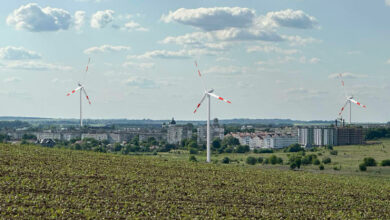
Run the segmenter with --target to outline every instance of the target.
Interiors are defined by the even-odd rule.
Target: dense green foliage
[[[274,150],[270,149],[254,149],[254,153],[258,153],[262,154],[267,153],[274,153]]]
[[[230,159],[229,157],[224,157],[221,162],[225,164],[229,164],[231,160]]]
[[[38,219],[42,218],[67,219],[205,219],[336,219],[390,219],[390,184],[388,180],[353,176],[347,177],[323,174],[262,169],[256,167],[197,163],[180,160],[159,158],[159,156],[130,156],[46,148],[31,146],[16,146],[1,144],[0,149],[0,217],[7,219]]]
[[[363,163],[367,166],[377,166],[377,163],[375,159],[371,157],[366,157],[365,159],[364,157],[364,161]]]
[[[251,165],[255,165],[257,163],[257,159],[254,157],[247,157],[246,162],[247,164]]]
[[[330,164],[331,162],[331,158],[327,157],[326,157],[322,159],[322,162],[325,164]]]
[[[293,144],[291,145],[284,150],[284,152],[298,152],[303,151],[304,153],[305,149],[303,148],[298,144]]]
[[[331,150],[330,153],[332,155],[336,155],[334,156],[338,155],[338,151],[336,150]]]
[[[390,159],[386,160],[384,160],[381,162],[381,166],[390,166]]]
[[[362,171],[366,171],[367,169],[367,165],[366,167],[365,163],[361,163],[360,165],[359,163],[359,170]]]
[[[366,139],[369,140],[373,140],[381,138],[389,138],[390,136],[390,128],[375,128],[368,130],[366,134]]]

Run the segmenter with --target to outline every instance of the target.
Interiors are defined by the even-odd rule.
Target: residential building
[[[214,119],[210,126],[210,139],[211,141],[216,138],[223,139],[224,137],[224,128],[218,124],[218,119]],[[199,126],[197,129],[197,142],[199,145],[203,144],[207,142],[207,126]]]

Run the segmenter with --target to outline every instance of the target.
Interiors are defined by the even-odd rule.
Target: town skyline
[[[135,2],[104,0],[99,1],[75,0],[65,2],[47,1],[6,2],[0,10],[0,28],[2,32],[0,44],[0,69],[1,83],[0,98],[3,104],[0,115],[54,118],[78,118],[78,96],[66,97],[66,93],[77,87],[77,82],[83,79],[85,67],[90,56],[91,62],[85,84],[92,102],[91,106],[84,102],[84,118],[89,119],[107,119],[116,118],[139,119],[170,119],[204,121],[206,114],[204,105],[195,116],[193,111],[198,103],[203,89],[194,64],[196,59],[210,89],[214,88],[216,93],[232,101],[231,105],[212,102],[211,118],[290,118],[296,120],[335,120],[344,102],[344,93],[336,74],[344,74],[346,88],[368,109],[353,108],[353,122],[386,122],[390,120],[387,111],[390,103],[386,95],[390,91],[388,70],[390,66],[390,60],[388,38],[390,32],[386,25],[390,17],[389,1],[358,2],[354,1],[331,1],[311,2],[299,0],[288,1],[237,1],[221,2],[217,1],[197,2],[168,1],[163,4],[150,1]],[[343,117],[348,119],[348,110]]]

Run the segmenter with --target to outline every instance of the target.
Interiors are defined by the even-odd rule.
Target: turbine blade
[[[209,95],[214,97],[218,99],[227,103],[231,104],[231,102],[230,101],[223,98],[219,96],[212,93],[208,93]]]
[[[207,90],[206,85],[202,77],[202,75],[198,67],[198,64],[196,60],[195,62],[194,62],[198,72],[199,77],[200,77],[205,90],[206,92]]]
[[[204,100],[205,100],[206,96],[206,93],[202,98],[201,100],[194,111],[194,115],[196,113],[198,109],[201,105]]]
[[[350,100],[347,100],[344,105],[341,109],[341,111],[339,113],[340,117],[342,113],[347,105],[349,101]]]
[[[347,93],[345,88],[345,84],[341,73],[340,72],[339,76],[338,76],[341,82],[342,86],[345,96],[346,97],[347,97]]]
[[[88,68],[90,63],[90,59],[89,57],[88,61],[85,72],[88,72]]]
[[[70,92],[66,94],[68,95],[66,96],[69,96],[73,94],[77,91],[81,89],[83,87],[79,86],[81,87],[78,87]]]
[[[81,91],[83,91],[85,95],[87,100],[88,100],[89,104],[91,105],[91,100],[90,102],[89,96],[88,96],[86,91],[85,88]]]
[[[353,99],[349,99],[351,102],[357,104],[357,105],[362,107],[365,108],[366,108],[366,105],[363,105],[359,102]]]

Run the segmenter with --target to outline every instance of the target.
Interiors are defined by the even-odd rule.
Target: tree
[[[381,166],[390,166],[390,160],[384,160],[381,162]]]
[[[222,159],[222,163],[227,164],[231,163],[230,162],[230,158],[229,157],[225,157]]]
[[[33,134],[25,134],[22,136],[22,140],[37,140],[37,137]]]
[[[116,152],[121,151],[122,147],[122,145],[118,143],[115,143],[114,146],[114,151]]]
[[[322,159],[322,161],[324,164],[328,164],[331,163],[331,158],[327,157],[326,157]]]
[[[221,148],[222,144],[221,146],[221,139],[219,138],[215,138],[212,143],[212,149],[215,150],[219,150],[217,149]]]
[[[192,162],[197,162],[197,158],[193,155],[189,157],[189,161]]]
[[[299,144],[293,144],[291,145],[283,151],[287,152],[296,152],[305,151],[304,147],[303,149]]]
[[[247,164],[251,165],[255,165],[257,163],[257,159],[253,157],[247,157],[246,162]]]
[[[363,163],[367,166],[377,166],[377,163],[374,158],[370,157],[366,157],[368,158],[364,158],[364,162]]]
[[[250,147],[248,145],[244,145],[243,147],[243,145],[239,145],[235,150],[236,153],[245,153],[250,151]]]
[[[297,155],[293,156],[292,155],[289,159],[290,167],[290,169],[294,169],[296,168],[300,169],[301,163],[302,163],[301,161],[301,157]]]
[[[362,162],[359,166],[359,170],[362,171],[366,171],[367,170],[367,166],[363,163]]]
[[[226,136],[222,141],[222,146],[236,146],[240,145],[239,140],[230,135]]]

